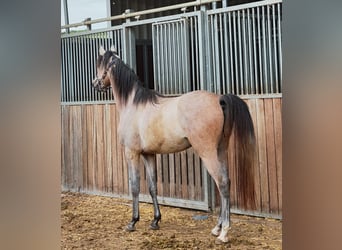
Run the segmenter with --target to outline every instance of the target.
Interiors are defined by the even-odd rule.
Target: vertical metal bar
[[[247,53],[248,53],[247,50],[248,50],[246,42],[246,23],[245,18],[246,20],[245,11],[246,10],[242,10],[242,31],[243,47],[242,51],[243,55],[243,64],[242,71],[244,72],[244,76],[242,82],[242,87],[243,85],[242,92],[244,94],[248,94],[248,72]]]
[[[91,38],[91,55],[92,69],[94,76],[95,76],[97,72],[96,67],[96,59],[98,54],[98,50],[95,47],[95,35],[92,35]],[[91,88],[91,99],[92,101],[96,101],[95,91],[94,88]]]
[[[215,22],[214,17],[213,15],[209,16],[211,17],[210,35],[211,39],[210,44],[211,47],[210,62],[212,66],[210,72],[211,85],[209,90],[213,92],[216,92],[216,84],[217,80],[216,73],[216,69],[217,65],[215,63],[216,56],[215,49],[215,35],[214,37],[215,31]]]
[[[273,83],[273,78],[272,55],[272,33],[271,29],[270,12],[270,6],[267,6],[267,25],[268,43],[268,62],[269,80],[268,88],[269,92],[267,93],[274,93],[273,89],[274,81]]]
[[[198,50],[199,60],[198,65],[199,63],[199,87],[200,91],[205,89],[205,84],[207,84],[206,63],[206,54],[207,56],[206,49],[206,44],[205,42],[207,38],[206,33],[206,27],[207,21],[205,17],[205,14],[203,10],[198,11]]]
[[[185,58],[184,41],[185,38],[184,29],[185,31],[184,22],[181,21],[179,22],[180,26],[180,50],[181,64],[182,64],[180,69],[179,70],[181,73],[181,79],[180,92],[181,94],[185,93],[185,76],[186,72],[185,60],[184,62]]]
[[[218,83],[221,88],[219,93],[221,94],[225,94],[226,92],[226,78],[224,69],[225,65],[225,60],[224,62],[225,54],[225,48],[223,44],[224,38],[224,32],[223,23],[222,18],[223,20],[222,14],[220,14],[219,17],[220,42],[220,45],[221,53],[219,53],[221,58],[221,62],[220,67],[221,69],[219,73],[222,75],[222,80],[219,82]]]
[[[253,9],[252,20],[252,25],[253,43],[253,51],[254,65],[253,70],[254,68],[254,82],[255,90],[254,94],[259,94],[258,81],[258,73],[257,60],[256,38],[257,40],[255,24],[256,12],[256,8]]]
[[[177,43],[177,60],[179,69],[183,69],[181,53],[181,47],[179,43]],[[181,93],[182,76],[180,70],[177,70],[179,92],[176,94]],[[176,23],[177,35],[177,39],[175,39],[179,42],[181,38],[180,35],[180,33],[179,22]]]
[[[71,101],[76,101],[75,96],[75,68],[74,45],[74,38],[71,38],[71,55],[70,53],[71,59],[71,87]]]
[[[238,57],[237,44],[237,40],[236,23],[236,13],[234,10],[233,15],[233,27],[234,51],[234,57],[235,75],[235,83],[234,81],[235,89],[234,94],[239,94],[239,90],[238,92],[239,86],[238,88],[239,80],[238,63]]]
[[[80,78],[80,101],[84,101],[84,91],[85,83],[84,78],[85,74],[83,66],[83,62],[85,57],[84,58],[83,47],[83,42],[84,36],[80,36],[79,43],[79,56],[78,54],[79,60],[79,64],[80,72],[79,70],[80,75],[79,80]]]
[[[168,37],[169,23],[165,23],[167,24],[164,24],[164,34],[163,39],[164,37],[165,56],[163,62],[163,63],[165,70],[165,81],[167,86],[167,90],[169,94],[173,92],[173,87],[171,82],[170,84],[169,77],[169,70],[168,66],[169,54]]]
[[[247,21],[248,39],[248,53],[249,71],[249,90],[248,94],[255,94],[254,87],[254,80],[253,75],[254,77],[253,71],[254,67],[253,66],[252,49],[252,45],[251,30],[252,29],[251,24],[251,20],[250,20],[252,17],[250,11],[250,9],[248,9],[247,12]],[[253,9],[252,10],[253,12]]]
[[[231,91],[231,87],[230,89],[231,84],[230,71],[229,73],[230,64],[229,59],[231,55],[229,51],[230,47],[228,45],[228,40],[229,40],[228,36],[228,32],[227,21],[228,23],[227,17],[227,13],[224,13],[223,20],[224,27],[223,25],[224,33],[223,32],[224,37],[224,46],[225,50],[224,57],[225,55],[224,62],[224,68],[226,76],[226,82],[224,82],[225,90],[224,88],[224,93],[230,93]]]
[[[175,41],[174,32],[174,23],[172,22],[169,27],[169,40],[168,45],[170,48],[169,62],[170,80],[171,83],[174,87],[174,91],[176,91],[176,90],[175,71],[176,71],[175,65],[174,50]]]
[[[267,54],[266,45],[266,37],[265,26],[266,28],[265,21],[265,15],[264,6],[262,6],[262,31],[263,49],[263,69],[265,81],[263,82],[262,83],[262,94],[265,93],[267,93],[268,80],[267,69],[267,57],[266,52]]]
[[[273,44],[274,63],[275,75],[274,79],[275,83],[275,93],[279,93],[279,89],[278,74],[278,66],[277,49],[277,42],[276,25],[276,18],[275,5],[272,5],[272,26]]]
[[[156,39],[156,25],[152,24],[152,48],[153,54],[152,52],[153,60],[153,64],[154,82],[154,89],[158,91],[158,73],[157,68],[158,64],[157,55],[158,53]]]
[[[85,92],[85,100],[88,101],[89,101],[89,89],[91,85],[91,83],[93,79],[91,72],[91,70],[89,68],[90,62],[89,57],[90,59],[89,48],[89,36],[86,36],[85,39],[85,69],[87,81],[88,84],[86,85]]]
[[[228,17],[229,39],[229,48],[230,62],[229,66],[230,78],[230,88],[229,93],[235,93],[235,81],[234,72],[233,55],[233,46],[232,29],[232,17],[231,12],[228,12]]]
[[[159,88],[161,92],[161,93],[165,94],[164,88],[165,86],[163,78],[163,67],[162,63],[163,59],[163,52],[162,35],[162,27],[161,25],[159,26],[158,24],[158,34],[157,38],[158,42],[157,41],[159,48],[159,57],[158,61],[159,67],[159,73],[158,71],[159,77]]]
[[[196,68],[196,75],[195,86],[194,90],[199,90],[200,88],[200,75],[199,70],[200,72],[199,54],[199,20],[198,16],[193,17],[195,18],[195,56],[196,60],[195,64]]]
[[[60,102],[64,102],[65,96],[65,65],[65,61],[64,48],[65,50],[64,41],[65,39],[62,38],[61,41],[61,93]]]
[[[218,14],[214,14],[214,30],[213,28],[214,35],[213,37],[214,41],[213,46],[213,50],[215,54],[213,64],[215,65],[215,69],[214,88],[214,92],[217,93],[221,93],[221,81],[220,66],[220,62],[219,57],[220,59],[219,52],[219,37],[218,18]]]
[[[190,53],[189,44],[189,28],[188,21],[187,19],[183,19],[183,23],[184,31],[183,30],[184,36],[184,47],[183,45],[184,50],[185,60],[184,59],[185,65],[184,63],[185,73],[185,82],[184,80],[185,93],[188,92],[189,92],[190,78],[190,61],[189,56],[190,58],[189,51]]]
[[[238,38],[239,56],[239,76],[240,74],[239,81],[240,79],[239,83],[240,89],[238,93],[239,95],[243,94],[243,66],[242,51],[242,47],[241,30],[240,12],[240,10],[237,11],[238,17]]]
[[[277,17],[278,25],[278,43],[279,63],[279,67],[280,83],[280,87],[279,92],[282,92],[282,40],[281,23],[281,18],[282,14],[281,9],[281,4],[279,3],[277,4],[278,12],[278,19]]]
[[[191,67],[191,77],[192,81],[188,83],[191,87],[189,88],[193,90],[195,89],[194,84],[195,86],[195,64],[196,66],[195,59],[195,48],[194,27],[194,22],[193,17],[190,17],[190,45]]]

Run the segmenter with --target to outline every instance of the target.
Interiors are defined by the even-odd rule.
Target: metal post
[[[86,24],[87,30],[90,31],[91,29],[91,24]],[[91,18],[89,17],[85,19],[84,22],[92,21],[91,20]]]
[[[134,29],[133,27],[126,27],[124,23],[123,25],[123,29],[124,47],[123,45],[124,50],[123,57],[124,55],[124,60],[136,73],[136,47]],[[133,12],[133,10],[131,9],[127,9],[126,8],[125,13],[126,14]],[[131,22],[131,18],[127,18],[126,21],[127,24]]]
[[[63,0],[64,14],[65,20],[65,24],[68,25],[69,25],[69,18],[68,9],[67,0]],[[70,28],[66,28],[66,32],[69,33],[70,33]]]

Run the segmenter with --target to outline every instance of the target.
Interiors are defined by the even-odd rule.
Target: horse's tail
[[[228,140],[223,140],[227,145],[232,132],[234,133],[234,139],[235,149],[237,168],[237,190],[238,200],[241,205],[246,208],[255,209],[256,205],[255,200],[254,171],[254,165],[253,167],[255,153],[256,141],[253,123],[247,104],[241,99],[234,95],[230,94],[221,96],[220,100],[220,104],[223,110],[224,116],[223,136]]]

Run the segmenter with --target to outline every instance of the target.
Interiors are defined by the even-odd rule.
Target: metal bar
[[[267,57],[266,52],[267,54],[266,43],[266,33],[265,29],[266,29],[265,19],[265,15],[264,6],[262,8],[262,31],[263,49],[263,69],[265,80],[265,82],[262,82],[262,93],[268,93],[267,88],[268,81],[267,68]]]
[[[234,52],[234,56],[235,62],[234,60],[235,70],[235,79],[234,86],[235,86],[233,94],[239,94],[238,87],[238,83],[239,83],[238,79],[239,79],[238,69],[237,62],[238,62],[237,55],[237,40],[236,23],[236,14],[237,13],[233,12],[233,28]]]
[[[273,90],[274,81],[273,83],[273,76],[272,69],[273,71],[272,64],[272,33],[271,29],[270,12],[270,6],[267,6],[267,25],[268,43],[268,64],[269,78],[269,82],[267,85],[269,89],[268,89],[271,93],[275,92]]]
[[[173,10],[176,9],[180,9],[186,7],[199,6],[214,2],[221,1],[222,0],[196,0],[198,1],[194,1],[186,3],[172,5],[164,7],[155,8],[147,10],[132,12],[105,18],[101,18],[88,21],[85,21],[77,23],[65,25],[61,26],[61,29],[64,29],[73,27],[84,26],[96,23],[106,22],[116,20],[124,19],[132,17],[145,15],[155,13],[159,13],[165,11]]]
[[[245,18],[246,18],[245,14],[245,10],[242,10],[242,28],[243,46],[243,51],[242,49],[243,54],[243,58],[244,66],[242,69],[244,73],[244,77],[242,83],[243,89],[242,93],[244,94],[248,94],[248,69],[247,56],[246,31],[246,23]]]
[[[230,64],[229,59],[231,55],[229,51],[228,40],[228,30],[227,21],[228,23],[227,17],[227,13],[224,13],[223,20],[224,27],[223,25],[224,34],[223,32],[224,38],[224,44],[225,52],[223,56],[225,56],[224,61],[225,70],[226,78],[226,82],[224,82],[224,87],[225,85],[224,92],[225,94],[231,92],[231,87],[230,89],[231,84],[230,71],[229,73]]]
[[[214,35],[213,37],[214,41],[214,46],[213,50],[215,54],[213,62],[215,66],[215,71],[214,86],[215,86],[213,90],[214,90],[215,93],[221,93],[221,81],[220,66],[220,62],[219,57],[220,59],[219,50],[219,34],[218,21],[218,17],[215,13],[214,18],[214,31],[213,29]]]
[[[199,27],[198,22],[199,24],[199,18],[196,16],[194,17],[195,21],[195,52],[196,64],[195,62],[196,68],[196,77],[194,90],[199,90],[200,88],[200,73],[199,56]]]
[[[86,75],[84,71],[83,64],[84,59],[83,42],[83,36],[80,36],[79,43],[79,71],[80,91],[80,100],[84,100],[84,95],[85,81],[84,76]]]
[[[232,26],[232,19],[231,12],[228,13],[228,17],[229,23],[228,21],[229,37],[229,54],[230,62],[229,67],[230,77],[230,81],[229,88],[230,86],[229,93],[235,93],[234,89],[235,81],[234,74],[234,70],[233,65],[234,67],[233,60],[233,51]]]
[[[191,86],[190,90],[194,90],[195,89],[193,85],[194,85],[195,79],[195,48],[194,29],[191,27],[194,27],[194,22],[193,18],[190,18],[190,48],[191,54],[190,52],[191,62],[191,76],[192,82],[189,82],[190,87]]]
[[[262,60],[262,43],[261,30],[260,13],[260,9],[258,6],[257,10],[257,14],[258,32],[258,43],[259,61],[259,67],[260,75],[258,87],[260,84],[260,91],[258,93],[262,94],[263,92],[262,84],[263,80]]]
[[[153,59],[153,63],[154,81],[154,87],[158,92],[159,87],[158,75],[158,62],[157,58],[158,50],[158,45],[156,41],[157,31],[156,32],[157,27],[154,25],[152,25],[152,48],[153,54],[152,52]]]
[[[253,67],[252,48],[251,29],[251,18],[250,9],[248,9],[247,12],[247,21],[248,39],[248,52],[249,70],[249,90],[248,94],[255,94],[254,80],[253,75]],[[252,10],[253,12],[253,9]]]
[[[282,40],[281,23],[281,16],[282,16],[280,3],[277,4],[278,12],[278,44],[279,62],[279,66],[280,84],[280,93],[282,90]]]
[[[258,82],[258,76],[257,59],[257,55],[256,40],[257,38],[256,33],[255,22],[256,14],[255,16],[256,9],[253,9],[252,24],[253,43],[253,49],[254,67],[253,69],[254,73],[254,80],[255,92],[252,94],[256,94],[259,93]]]
[[[239,79],[240,87],[238,94],[243,94],[243,70],[242,47],[241,30],[240,12],[241,11],[237,11],[238,23],[238,38],[239,56],[239,71],[240,75]]]
[[[61,102],[65,100],[65,74],[66,76],[65,69],[66,68],[65,61],[65,54],[64,49],[65,51],[64,39],[61,39],[61,95],[60,100]]]
[[[170,56],[170,63],[172,70],[171,69],[172,75],[171,73],[172,78],[171,82],[172,82],[174,90],[174,91],[170,93],[177,93],[179,92],[177,79],[178,65],[179,62],[177,60],[176,55],[174,52],[177,50],[178,44],[177,45],[178,40],[176,39],[177,31],[177,23],[173,22],[171,22],[170,29],[172,35],[169,46],[172,48],[170,48],[173,53]]]
[[[278,66],[277,49],[277,41],[276,26],[275,22],[276,20],[275,7],[276,6],[272,5],[272,23],[273,41],[273,49],[274,59],[275,77],[274,79],[275,83],[275,92],[278,93],[279,93],[278,72]]]
[[[222,78],[221,82],[217,83],[221,86],[221,91],[218,93],[222,94],[226,93],[226,77],[224,69],[225,65],[225,56],[223,55],[227,54],[225,52],[225,48],[223,43],[225,39],[224,38],[224,32],[223,23],[222,18],[223,20],[222,14],[219,14],[219,24],[220,30],[219,28],[220,34],[220,45],[221,53],[219,53],[221,58],[220,71]]]
[[[85,89],[85,99],[86,101],[89,100],[89,88],[91,84],[92,79],[91,74],[92,76],[91,71],[89,65],[90,67],[90,63],[88,58],[90,57],[89,50],[89,38],[87,37],[85,37],[85,68],[87,75],[87,83],[88,83]]]
[[[198,12],[198,44],[199,52],[198,50],[199,56],[199,87],[200,91],[205,89],[205,84],[207,83],[206,64],[206,44],[205,42],[207,38],[205,35],[206,33],[206,26],[207,22],[205,22],[206,18],[205,17],[205,12],[201,10],[201,11]]]

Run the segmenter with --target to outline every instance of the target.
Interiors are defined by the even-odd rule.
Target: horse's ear
[[[117,53],[116,49],[113,44],[110,49],[112,52]]]
[[[105,51],[103,47],[101,46],[100,45],[99,53],[102,57],[105,53]]]

